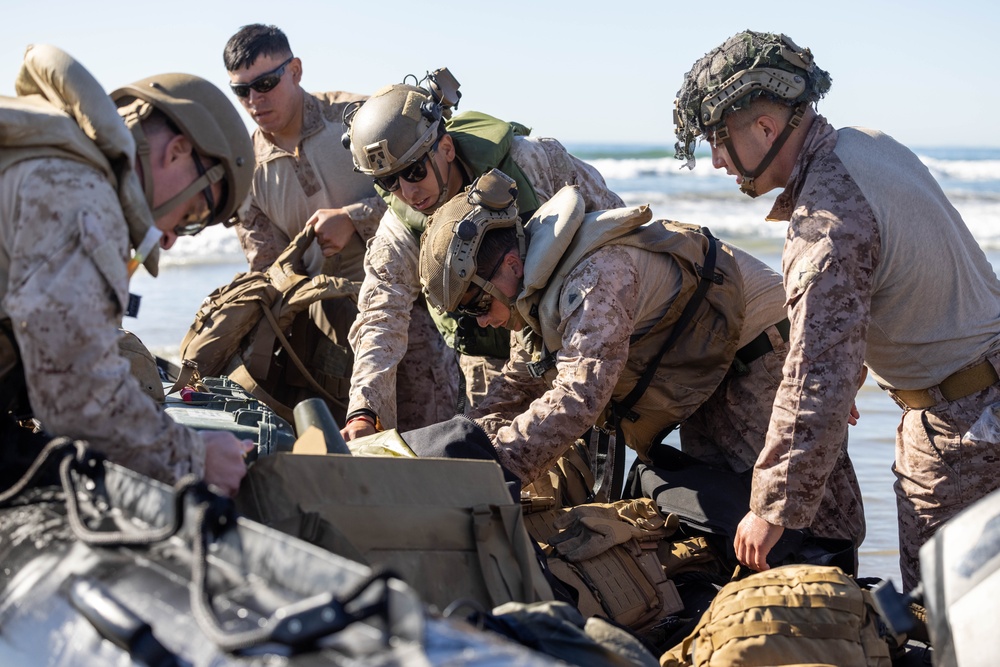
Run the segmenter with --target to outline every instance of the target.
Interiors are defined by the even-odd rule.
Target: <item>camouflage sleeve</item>
[[[246,213],[242,215],[236,227],[237,236],[252,271],[265,271],[286,248],[290,240],[267,216],[256,204],[251,204]]]
[[[374,237],[380,221],[387,209],[385,201],[377,195],[360,200],[345,207],[352,221],[359,236],[366,243]]]
[[[776,395],[764,449],[755,466],[751,504],[753,512],[771,523],[795,529],[810,526],[824,494],[824,489],[838,459],[847,427],[847,417],[857,391],[863,362],[871,302],[872,278],[880,250],[880,240],[874,218],[863,197],[846,197],[840,192],[825,193],[820,197],[807,190],[802,194],[812,201],[805,207],[801,196],[797,212],[808,210],[810,215],[793,214],[783,259],[786,292],[791,325],[789,351],[783,370],[783,378]]]
[[[201,476],[204,470],[204,445],[195,432],[176,423],[145,394],[130,370],[129,362],[118,353],[118,328],[127,294],[128,280],[125,269],[128,233],[115,192],[96,170],[80,163],[61,160],[32,160],[30,173],[21,181],[18,193],[20,205],[15,220],[5,222],[4,240],[11,259],[9,290],[4,301],[22,357],[32,410],[48,433],[82,439],[114,461],[167,483],[191,472]]]
[[[491,437],[495,436],[500,429],[509,425],[514,418],[527,410],[531,401],[543,395],[547,389],[544,379],[531,376],[527,369],[527,365],[532,359],[520,335],[513,335],[510,356],[501,373],[492,379],[484,397],[476,407],[468,412],[466,416],[476,420]]]
[[[535,188],[541,201],[547,201],[560,189],[566,185],[577,185],[584,200],[586,212],[619,208],[625,205],[622,199],[609,189],[603,177],[597,169],[569,153],[558,140],[550,138],[533,138],[516,137],[511,152],[512,156]]]
[[[560,295],[560,328],[562,332],[562,346],[556,357],[556,377],[550,389],[531,403],[527,410],[497,431],[494,442],[502,464],[527,483],[534,480],[550,468],[575,439],[592,426],[609,401],[627,360],[629,343],[639,296],[639,276],[632,258],[623,247],[609,246],[595,252],[571,271]]]
[[[349,332],[349,341],[355,355],[350,392],[349,411],[366,408],[378,413],[384,428],[394,428],[396,424],[396,370],[407,349],[410,312],[420,292],[418,268],[418,242],[388,210],[367,248],[364,261],[365,277],[360,291],[358,304],[359,314]]]

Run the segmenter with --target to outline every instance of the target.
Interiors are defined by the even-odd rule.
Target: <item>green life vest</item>
[[[537,209],[540,203],[532,185],[509,153],[515,136],[528,136],[531,130],[517,122],[506,122],[479,112],[470,111],[457,115],[446,123],[446,128],[454,141],[458,158],[473,179],[493,168],[497,168],[515,180],[518,188],[518,211],[531,212]],[[419,240],[426,226],[427,215],[415,210],[393,194],[376,186],[376,190],[394,213]]]

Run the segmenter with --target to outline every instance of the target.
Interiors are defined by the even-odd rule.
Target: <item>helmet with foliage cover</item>
[[[228,220],[237,210],[249,193],[255,165],[253,145],[245,125],[227,96],[212,83],[195,75],[175,73],[168,73],[143,79],[113,91],[111,96],[136,140],[143,169],[144,189],[149,200],[152,195],[152,171],[148,162],[148,143],[140,124],[155,109],[163,113],[192,143],[198,154],[217,162],[184,190],[152,212],[157,219],[194,194],[217,182],[223,182],[222,200],[216,204],[208,224],[214,224]]]
[[[488,231],[512,227],[517,231],[521,256],[525,254],[524,234],[516,206],[517,186],[513,179],[494,168],[478,178],[473,184],[450,200],[431,216],[421,243],[419,262],[419,274],[428,302],[435,307],[446,312],[454,312],[473,283],[485,292],[510,306],[509,300],[487,280],[477,274],[477,255],[484,237]]]
[[[725,132],[725,119],[730,112],[744,108],[757,99],[764,98],[797,108],[791,127],[795,127],[808,106],[822,98],[832,85],[829,74],[815,65],[810,50],[801,48],[785,35],[746,30],[729,38],[720,46],[699,59],[687,74],[675,101],[674,119],[676,138],[675,157],[687,161],[687,166],[694,168],[696,142],[714,129],[719,133]],[[720,142],[725,137],[717,136]]]

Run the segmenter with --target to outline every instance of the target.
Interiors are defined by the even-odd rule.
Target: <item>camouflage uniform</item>
[[[394,372],[408,341],[407,324],[426,312],[420,292],[418,265],[419,240],[390,209],[383,218],[365,257],[365,277],[359,300],[360,314],[350,333],[350,341],[355,354],[354,374],[352,378],[349,411],[365,408],[375,411],[387,429],[395,426],[395,398],[402,388],[398,386]],[[579,184],[588,211],[620,207],[624,204],[619,197],[608,190],[604,180],[595,169],[569,154],[557,140],[537,138],[514,137],[510,154],[530,182],[540,202],[544,202],[566,184]],[[453,350],[446,366],[443,362],[434,366],[435,376],[429,376],[419,395],[423,404],[431,406],[431,396],[443,399],[449,389],[452,400],[439,408],[438,415],[429,424],[454,415],[458,401],[457,363]],[[429,385],[441,382],[440,376],[454,368],[455,383],[449,387]],[[488,379],[490,367],[469,364]],[[421,307],[413,307],[420,296]],[[473,375],[470,387],[477,381]]]
[[[189,473],[204,475],[204,444],[196,432],[173,421],[143,391],[118,349],[119,329],[128,295],[128,231],[116,191],[98,169],[73,159],[47,158],[21,161],[0,172],[0,315],[10,318],[24,368],[32,411],[48,433],[84,439],[116,462],[165,482],[172,482]]]
[[[556,358],[557,377],[551,385],[528,374],[526,365],[531,359],[521,335],[515,335],[511,361],[502,380],[494,385],[485,404],[471,414],[493,437],[502,463],[525,480],[531,480],[547,470],[577,436],[593,426],[612,397],[630,353],[630,338],[650,325],[650,312],[640,312],[641,294],[656,293],[652,299],[660,316],[677,292],[666,258],[658,275],[638,270],[637,258],[648,251],[620,246],[606,246],[592,253],[569,273],[562,294],[583,293],[583,301],[558,323],[563,345]],[[776,392],[787,347],[774,325],[758,324],[741,336],[741,342],[755,338],[764,329],[774,350],[749,363],[748,372],[729,371],[716,391],[681,427],[682,446],[689,454],[743,473],[751,468],[762,447],[770,405]],[[836,475],[838,495],[831,494],[813,525],[814,533],[826,537],[842,537],[860,544],[864,534],[864,520],[856,478],[845,451]],[[782,317],[781,296],[777,275],[772,272],[773,289],[761,292],[750,308]],[[743,253],[736,255],[743,271],[753,259]]]
[[[349,152],[341,144],[343,110],[351,101],[364,100],[363,96],[338,91],[315,95],[304,92],[301,139],[294,155],[276,146],[259,127],[253,134],[256,162],[250,206],[240,217],[237,233],[251,269],[257,271],[266,270],[318,209],[345,207],[356,229],[341,252],[325,259],[318,243],[312,244],[304,254],[305,270],[311,277],[322,273],[361,282],[363,278],[363,259],[366,243],[374,234],[386,206],[374,191],[370,178],[355,172]],[[349,299],[336,299],[323,302],[323,309],[332,327],[334,342],[342,347],[339,359],[329,359],[331,367],[345,368],[339,390],[328,387],[336,397],[346,402],[351,359],[347,345],[347,333],[357,314],[357,307]]]
[[[272,143],[258,127],[253,136],[257,166],[255,171],[250,209],[240,217],[237,233],[252,270],[265,271],[294,237],[304,229],[306,221],[320,208],[346,208],[355,225],[357,233],[341,253],[325,262],[317,245],[307,250],[306,263],[310,275],[317,275],[321,269],[359,282],[364,277],[362,263],[365,244],[374,234],[386,206],[374,191],[370,178],[355,172],[349,152],[344,150],[341,141],[343,108],[353,101],[364,100],[364,96],[341,92],[317,95],[304,93],[302,135],[296,154],[291,154]]]
[[[773,410],[765,448],[755,468],[752,510],[768,522],[792,528],[810,524],[822,499],[828,496],[829,477],[843,456],[846,422],[864,362],[883,386],[898,390],[932,389],[946,377],[989,356],[1000,344],[1000,284],[959,216],[923,165],[912,153],[881,133],[853,128],[836,131],[820,116],[813,122],[785,190],[778,196],[769,218],[790,221],[782,262],[791,323],[790,350]],[[937,405],[925,410],[907,410],[897,434],[895,474],[900,524],[901,566],[905,587],[918,582],[917,548],[945,519],[1000,484],[1000,446],[993,442],[970,447],[960,437],[985,408],[1000,397],[997,385],[949,404],[937,393]],[[944,265],[948,271],[925,270]]]

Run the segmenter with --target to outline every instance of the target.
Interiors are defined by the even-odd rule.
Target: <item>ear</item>
[[[189,139],[183,134],[178,134],[172,136],[165,144],[163,155],[163,166],[165,167],[180,160],[187,159],[192,150],[192,145]]]
[[[448,163],[455,159],[456,154],[454,142],[450,134],[445,134],[440,140],[438,146],[438,152],[443,153]]]
[[[780,121],[769,114],[761,114],[754,122],[754,127],[761,133],[768,145],[772,145],[779,135],[784,126],[784,122]]]
[[[303,71],[302,63],[299,57],[295,57],[289,65],[291,71],[293,83],[297,85],[300,83],[302,77]]]
[[[524,269],[522,261],[517,250],[511,250],[505,255],[504,262],[509,267],[513,273],[515,278],[520,279],[523,277]]]

